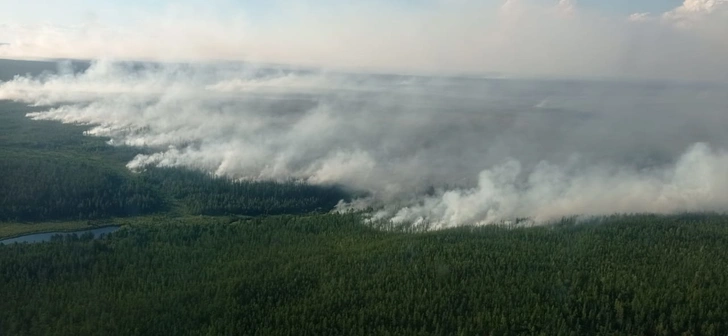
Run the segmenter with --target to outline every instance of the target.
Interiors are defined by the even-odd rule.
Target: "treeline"
[[[64,219],[90,219],[114,216],[119,217],[139,215],[164,210],[164,203],[159,193],[152,187],[129,178],[122,172],[116,172],[112,169],[107,169],[97,163],[47,153],[41,156],[24,153],[0,152],[4,154],[0,167],[0,221],[34,221]]]
[[[245,215],[252,216],[278,214],[295,214],[330,211],[341,199],[346,199],[347,195],[340,188],[316,186],[298,182],[238,181],[216,177],[200,172],[176,168],[150,169],[138,175],[97,162],[47,153],[41,156],[6,152],[0,165],[0,221],[32,221],[66,219],[93,219],[109,217],[122,217],[163,212],[175,209],[184,214],[205,215]]]
[[[16,75],[24,76],[28,75],[35,76],[41,76],[47,74],[57,74],[59,70],[59,63],[56,61],[41,61],[35,60],[31,61],[25,60],[0,59],[0,81],[11,81]],[[77,73],[81,71],[85,71],[91,64],[87,61],[81,61],[75,60],[73,61],[65,61],[64,67]]]
[[[234,181],[222,178],[215,178],[205,173],[175,168],[150,169],[140,174],[131,174],[124,165],[140,150],[127,147],[113,147],[104,143],[105,139],[82,136],[85,127],[46,121],[32,121],[24,116],[34,108],[0,100],[0,221],[31,221],[97,219],[112,217],[122,217],[165,212],[172,210],[181,214],[210,215],[247,215],[252,216],[270,214],[305,213],[331,210],[339,200],[347,198],[347,194],[337,187],[322,187],[293,182],[282,183]]]
[[[175,209],[184,214],[205,215],[244,215],[297,214],[317,211],[328,212],[342,199],[348,197],[340,188],[316,186],[298,182],[238,181],[214,177],[204,173],[177,168],[150,169],[138,175],[97,161],[48,153],[37,155],[26,153],[2,152],[3,159],[0,164],[0,221],[33,221],[67,219],[95,219],[109,217],[122,217],[163,212]]]
[[[103,240],[68,240],[61,242],[0,247],[0,335],[158,335],[162,334],[185,335],[727,335],[728,329],[728,218],[724,216],[674,217],[641,216],[608,218],[597,224],[567,225],[510,230],[496,227],[466,228],[418,234],[386,233],[362,226],[360,218],[350,215],[268,217],[232,223],[203,218],[191,223],[180,220],[125,228]]]
[[[252,216],[270,214],[291,214],[306,213],[314,211],[329,211],[341,200],[347,198],[347,194],[337,187],[315,186],[300,182],[248,181],[216,177],[202,172],[171,168],[155,168],[148,170],[141,174],[141,179],[146,184],[157,186],[182,204],[187,211],[192,214],[211,215],[224,215],[235,214]]]
[[[163,196],[151,186],[145,185],[134,179],[124,166],[124,162],[133,158],[134,153],[127,148],[115,148],[104,143],[104,139],[86,137],[81,134],[87,127],[48,121],[32,121],[24,115],[39,108],[0,100],[0,221],[32,221],[88,219],[103,218],[113,216],[131,216],[165,210]]]

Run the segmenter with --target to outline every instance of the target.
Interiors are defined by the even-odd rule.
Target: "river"
[[[36,233],[19,236],[17,237],[0,240],[0,244],[27,243],[37,243],[50,241],[52,237],[56,235],[68,236],[73,234],[80,236],[86,233],[92,233],[95,238],[100,238],[110,233],[117,231],[121,226],[107,226],[105,227],[64,232],[50,232]]]

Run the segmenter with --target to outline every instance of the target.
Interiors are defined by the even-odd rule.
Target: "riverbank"
[[[153,223],[163,219],[159,216],[136,216],[138,217],[110,218],[102,220],[59,221],[37,222],[0,222],[0,240],[10,239],[25,235],[32,234],[52,232],[69,232],[89,229],[93,229],[114,226],[121,226],[142,223]]]
[[[120,229],[121,227],[117,225],[94,227],[73,231],[67,231],[61,232],[57,231],[40,233],[34,233],[23,235],[17,237],[0,240],[0,245],[11,245],[17,243],[38,243],[51,241],[54,237],[59,236],[65,237],[74,235],[82,237],[90,233],[95,238],[100,238],[116,231]]]
[[[173,216],[166,214],[154,215],[117,218],[111,218],[100,220],[59,221],[37,222],[0,222],[0,240],[10,239],[29,234],[56,232],[67,232],[107,227],[112,226],[125,226],[129,225],[134,226],[155,225],[159,223],[165,223],[172,224],[176,223],[183,224],[206,224],[219,221],[230,222],[249,219],[254,217],[242,216]]]
[[[90,225],[85,221],[73,221],[69,222],[52,222],[30,223],[0,223],[0,239],[6,239],[15,238],[24,235],[29,234],[58,231],[59,232],[66,232],[79,230],[96,227]]]

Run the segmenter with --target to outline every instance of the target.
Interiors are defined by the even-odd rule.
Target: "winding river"
[[[95,238],[100,238],[110,233],[117,231],[121,226],[107,226],[98,228],[80,230],[64,232],[50,232],[36,233],[19,236],[17,237],[0,240],[0,244],[5,244],[7,245],[15,243],[37,243],[50,241],[53,236],[59,235],[63,236],[76,235],[80,236],[86,233],[92,233]]]

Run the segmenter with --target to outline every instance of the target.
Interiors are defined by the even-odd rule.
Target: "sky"
[[[101,1],[79,0],[55,1],[29,0],[0,0],[0,44],[0,57],[30,59],[47,58],[118,59],[166,61],[239,61],[310,66],[361,71],[466,74],[480,75],[496,73],[525,76],[658,78],[682,80],[728,81],[728,67],[728,0],[609,0],[382,0],[347,2],[328,0],[261,0]]]
[[[105,1],[74,0],[58,1],[35,0],[2,0],[0,4],[0,20],[5,23],[18,23],[31,24],[41,22],[52,22],[69,24],[95,16],[102,17],[106,20],[113,20],[120,12],[128,14],[134,11],[149,12],[161,12],[165,7],[181,2],[167,0],[153,1],[135,0],[123,1],[119,0]],[[655,13],[665,12],[675,8],[681,4],[681,0],[612,0],[608,1],[600,0],[582,0],[578,3],[585,8],[590,9],[627,15],[634,13],[650,12]],[[253,16],[266,15],[274,16],[277,4],[273,1],[263,0],[236,0],[227,2],[237,10],[248,13]],[[413,8],[426,6],[432,1],[420,0],[395,0],[399,5]],[[333,1],[320,0],[308,2],[313,6],[326,6]]]
[[[627,14],[647,12],[658,13],[668,11],[677,7],[683,2],[680,0],[612,0],[607,1],[601,0],[583,0],[578,3],[585,8],[591,8],[595,10],[608,11],[621,14]]]

